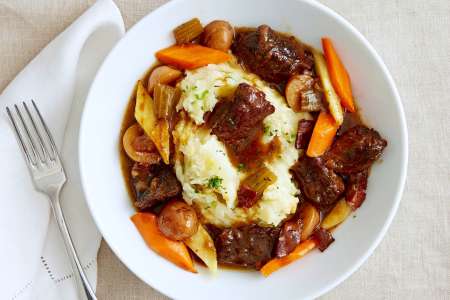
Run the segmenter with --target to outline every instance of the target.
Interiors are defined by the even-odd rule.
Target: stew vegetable
[[[194,18],[173,29],[175,44],[155,52],[158,63],[148,74],[139,80],[124,122],[121,138],[123,171],[137,212],[130,218],[150,248],[181,268],[196,274],[195,259],[201,260],[213,273],[222,265],[258,270],[266,277],[316,248],[324,252],[334,241],[333,230],[363,204],[366,197],[371,167],[381,156],[388,143],[378,132],[360,121],[349,74],[330,37],[322,38],[323,52],[303,43],[295,37],[278,32],[265,24],[255,28],[235,28],[226,20],[216,20],[203,26],[199,19]]]

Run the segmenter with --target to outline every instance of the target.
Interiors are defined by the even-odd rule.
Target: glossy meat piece
[[[131,178],[132,184],[136,197],[135,205],[138,209],[142,210],[150,208],[155,205],[181,193],[181,186],[172,170],[169,166],[163,164],[159,165],[150,165],[135,163],[131,171]]]
[[[314,128],[315,122],[312,120],[300,120],[298,124],[297,134],[296,139],[295,147],[298,149],[307,149],[312,133]]]
[[[222,102],[217,105],[209,118],[208,123],[213,132],[218,138],[222,142],[229,147],[238,155],[248,147],[257,136],[258,129],[261,129],[263,119],[275,111],[274,106],[265,98],[265,94],[256,88],[245,83],[241,83],[237,88],[232,102]]]
[[[261,25],[255,30],[249,30],[238,32],[232,49],[234,54],[238,57],[238,59],[245,67],[265,80],[274,83],[279,83],[287,81],[292,74],[301,74],[305,69],[309,70],[312,69],[313,63],[312,55],[306,49],[306,47],[299,42],[293,37],[288,37],[280,34],[274,31],[267,25]]]
[[[315,241],[317,242],[317,246],[319,250],[323,252],[323,251],[327,249],[329,245],[335,241],[335,240],[331,234],[328,230],[321,228],[317,228],[314,232],[312,236]]]
[[[313,158],[303,155],[291,169],[292,172],[303,194],[306,198],[317,206],[322,207],[330,206],[337,201],[339,196],[343,193],[345,188],[343,179],[334,172],[326,167],[325,166],[320,158]]]
[[[324,156],[326,166],[338,173],[346,174],[357,173],[369,168],[375,160],[376,160],[381,156],[382,152],[387,145],[387,141],[382,138],[378,132],[361,125],[358,125],[348,130],[336,140],[329,150]]]
[[[216,235],[215,244],[217,252],[218,262],[225,265],[238,266],[256,269],[260,269],[265,263],[271,259],[274,246],[279,234],[279,228],[260,227],[256,225],[247,225],[239,227],[223,229],[220,233],[216,231],[213,235]]]
[[[292,252],[301,241],[301,237],[303,226],[302,219],[298,216],[293,216],[295,217],[285,222],[282,227],[280,233],[276,248],[275,255],[280,258],[285,256]]]
[[[237,196],[237,207],[244,208],[249,208],[253,206],[258,201],[258,197],[257,193],[248,187],[244,185],[241,185],[238,191]]]
[[[360,207],[364,200],[365,201],[368,178],[369,173],[368,170],[362,170],[364,171],[354,174],[350,174],[348,179],[345,197],[347,202],[352,208],[354,210]]]

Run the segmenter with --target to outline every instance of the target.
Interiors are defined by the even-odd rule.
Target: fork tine
[[[52,155],[50,155],[50,157],[52,161],[59,157],[57,150],[57,148],[49,129],[42,116],[34,100],[31,100],[33,106],[44,129],[46,133],[47,137],[50,141],[52,151]]]
[[[51,159],[50,153],[43,139],[40,131],[34,119],[34,118],[30,112],[30,111],[26,103],[24,102],[22,102],[25,109],[33,127],[38,137],[39,144],[43,154],[42,161],[42,162],[46,162],[49,157]]]
[[[38,157],[36,146],[32,137],[28,129],[28,127],[24,120],[20,111],[17,105],[16,104],[14,105],[17,115],[18,115],[21,122],[21,124],[25,131],[26,135],[27,138],[30,143],[28,143],[29,146],[33,155],[35,164],[37,163]]]
[[[26,158],[27,162],[34,165],[36,164],[36,162],[32,160],[26,146],[21,133],[13,116],[8,106],[6,109],[8,116],[10,120],[13,125],[14,131],[21,147],[21,149]]]

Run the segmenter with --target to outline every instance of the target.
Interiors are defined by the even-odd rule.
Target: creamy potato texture
[[[299,119],[311,119],[309,113],[296,113],[288,107],[284,98],[279,93],[257,77],[242,70],[235,62],[216,65],[210,65],[187,72],[186,76],[179,84],[182,90],[182,96],[177,108],[186,112],[187,117],[178,123],[173,133],[176,151],[175,156],[175,167],[176,175],[183,187],[183,197],[189,203],[195,205],[206,222],[220,226],[230,226],[243,223],[254,222],[262,226],[276,226],[289,215],[295,212],[298,201],[299,191],[294,184],[289,169],[295,163],[299,154],[294,144]],[[266,189],[261,199],[252,207],[248,209],[236,208],[237,194],[240,182],[246,175],[246,170],[233,165],[228,156],[225,145],[205,127],[203,117],[206,112],[212,111],[219,101],[232,95],[239,84],[244,82],[253,85],[265,93],[267,99],[276,108],[274,113],[265,118],[263,142],[268,144],[273,138],[278,137],[281,143],[281,150],[278,156],[265,164],[277,177],[277,180]]]

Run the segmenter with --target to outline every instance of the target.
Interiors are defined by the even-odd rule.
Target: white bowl
[[[401,101],[390,74],[375,51],[359,32],[339,15],[317,2],[292,0],[235,0],[219,1],[197,0],[175,0],[159,8],[144,18],[129,31],[110,53],[100,69],[92,85],[86,104],[81,124],[79,149],[82,183],[89,207],[99,229],[113,251],[131,271],[148,284],[170,297],[178,299],[306,299],[316,297],[328,291],[340,283],[358,268],[374,250],[384,235],[397,209],[405,182],[407,161],[407,130]],[[182,270],[159,256],[148,248],[130,220],[135,211],[128,196],[119,163],[119,132],[126,105],[136,82],[155,61],[154,55],[156,51],[173,43],[172,28],[193,17],[198,17],[204,23],[217,19],[224,19],[237,26],[255,26],[266,23],[278,31],[291,33],[307,43],[320,48],[320,37],[331,36],[351,76],[355,95],[363,116],[369,125],[377,129],[388,142],[382,161],[374,166],[371,174],[365,203],[356,213],[356,218],[350,218],[334,232],[336,241],[323,253],[315,251],[266,278],[255,272],[221,269],[216,277],[210,276],[205,268],[199,267],[199,274],[193,274]]]

